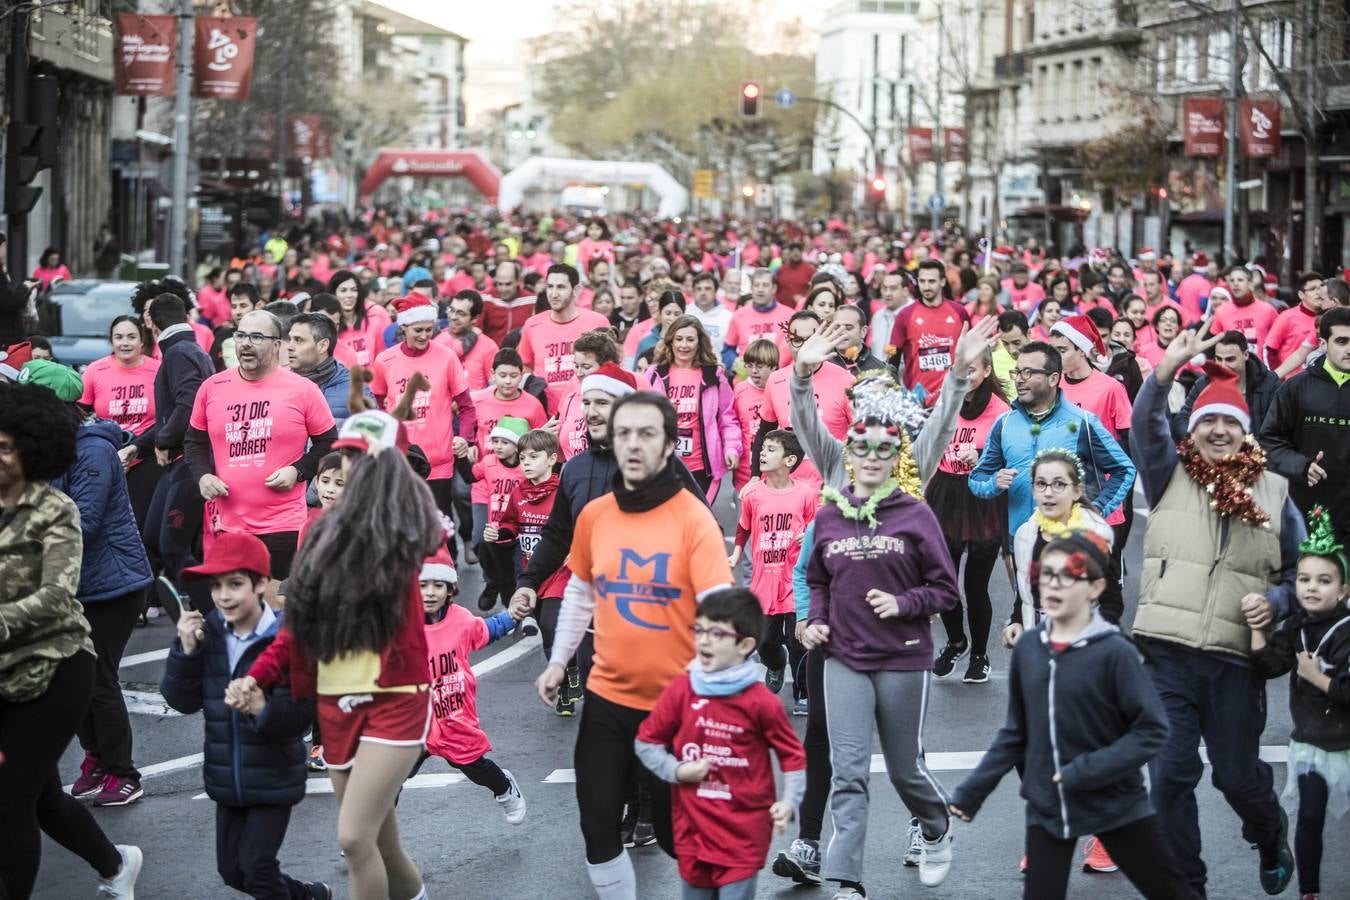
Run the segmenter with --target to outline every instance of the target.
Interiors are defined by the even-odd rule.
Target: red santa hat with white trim
[[[6,378],[12,381],[16,381],[25,364],[32,358],[32,346],[30,342],[23,342],[12,345],[6,349],[0,349],[0,377]]]
[[[623,397],[636,392],[637,388],[637,383],[634,375],[613,363],[606,363],[584,378],[581,384],[582,393],[592,390],[600,390],[617,398]]]
[[[1015,252],[1013,248],[1007,246],[1002,245],[994,247],[991,254],[993,260],[999,262],[1005,262],[1009,261]]]
[[[1200,420],[1209,415],[1225,415],[1236,419],[1249,434],[1251,429],[1250,411],[1245,398],[1239,387],[1236,373],[1215,361],[1211,360],[1205,363],[1203,370],[1209,381],[1197,397],[1188,421],[1187,430],[1191,432]]]
[[[1110,357],[1098,328],[1091,318],[1085,315],[1074,315],[1059,319],[1051,329],[1051,334],[1057,334],[1064,337],[1085,353],[1095,366],[1100,367],[1109,361]]]
[[[418,291],[413,291],[406,296],[394,301],[393,305],[397,313],[397,324],[403,326],[418,323],[435,322],[437,318],[437,312],[436,307],[428,297]]]
[[[1148,261],[1155,261],[1159,258],[1156,251],[1153,247],[1142,247],[1137,254],[1137,260],[1141,262]]]
[[[439,581],[454,585],[458,582],[458,576],[453,561],[446,548],[442,546],[435,554],[424,561],[419,577],[419,581]]]

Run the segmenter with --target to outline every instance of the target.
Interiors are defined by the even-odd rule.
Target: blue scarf
[[[687,666],[693,691],[699,696],[712,697],[732,696],[741,692],[764,678],[766,670],[764,666],[748,659],[740,664],[729,668],[712,672],[705,672],[696,658]]]

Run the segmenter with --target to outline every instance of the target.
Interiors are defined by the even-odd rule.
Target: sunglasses
[[[846,446],[849,453],[859,457],[864,457],[874,453],[878,460],[886,460],[894,458],[899,452],[899,444],[887,441],[876,442],[859,439],[849,440]]]

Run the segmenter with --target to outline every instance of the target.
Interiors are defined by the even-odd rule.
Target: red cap
[[[248,571],[264,577],[270,577],[270,553],[263,541],[254,534],[237,532],[221,532],[210,544],[210,557],[199,565],[182,569],[183,578],[198,578],[238,571]]]
[[[637,388],[637,383],[634,375],[613,363],[606,363],[582,380],[581,389],[583,393],[590,390],[600,390],[619,398],[635,392]]]
[[[0,375],[11,380],[17,380],[19,373],[27,362],[31,361],[32,347],[31,342],[23,342],[12,345],[6,350],[0,350]]]
[[[1237,420],[1246,432],[1251,431],[1250,411],[1245,398],[1239,387],[1236,373],[1214,360],[1209,360],[1203,367],[1209,382],[1198,394],[1188,421],[1187,430],[1192,432],[1199,420],[1208,415],[1227,415]]]

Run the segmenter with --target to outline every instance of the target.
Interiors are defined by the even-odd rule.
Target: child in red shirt
[[[634,748],[645,767],[672,785],[672,826],[684,900],[748,900],[754,896],[758,871],[764,864],[772,832],[781,834],[793,817],[805,790],[805,753],[780,703],[761,683],[763,667],[749,661],[765,622],[758,600],[749,590],[733,588],[713,592],[700,603],[694,631],[696,655],[686,674],[670,682],[639,729]],[[774,751],[784,775],[783,787],[776,800],[770,749]],[[678,746],[680,758],[670,752]]]

